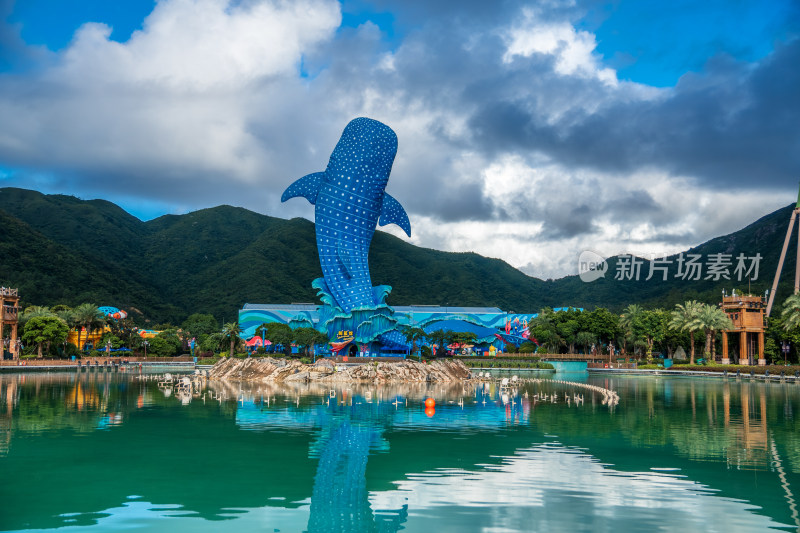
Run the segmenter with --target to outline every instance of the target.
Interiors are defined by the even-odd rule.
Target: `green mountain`
[[[708,303],[721,302],[722,290],[763,294],[772,284],[794,203],[765,216],[742,229],[731,234],[716,238],[683,252],[685,258],[690,254],[699,255],[703,267],[700,281],[678,278],[678,254],[667,257],[669,278],[663,281],[661,272],[655,271],[650,281],[646,280],[650,272],[650,263],[645,260],[641,266],[639,279],[616,279],[620,268],[620,256],[607,259],[608,269],[604,277],[590,283],[584,283],[576,274],[552,282],[550,296],[557,301],[566,301],[573,294],[586,307],[603,306],[618,310],[631,303],[636,303],[649,307],[671,307],[692,298]],[[775,301],[778,306],[792,292],[797,248],[797,229],[795,225],[783,269],[783,273]],[[727,254],[731,263],[727,270],[730,279],[706,279],[709,275],[707,264],[714,254]],[[750,282],[746,275],[736,276],[735,270],[739,253],[749,258],[760,254],[757,277],[753,271]],[[749,267],[752,262],[748,260],[744,263]]]
[[[235,320],[239,308],[246,302],[282,303],[318,301],[310,282],[321,275],[315,243],[314,224],[304,219],[280,219],[229,206],[221,206],[181,215],[167,215],[144,223],[112,203],[100,200],[86,201],[63,195],[48,195],[22,189],[0,187],[0,284],[19,288],[25,305],[77,304],[86,301],[137,311],[154,322],[179,322],[193,312],[211,312],[221,321]],[[674,279],[644,281],[649,267],[645,262],[639,281],[613,279],[620,259],[611,257],[605,278],[586,284],[576,276],[544,281],[526,275],[501,260],[486,258],[474,253],[449,253],[418,247],[383,232],[376,232],[369,257],[373,281],[394,287],[388,301],[393,305],[420,304],[494,306],[519,312],[535,311],[544,306],[605,306],[617,310],[632,302],[650,306],[670,306],[691,297],[710,302],[718,301],[721,289],[746,288],[747,282]],[[714,239],[688,251],[706,256],[711,253],[762,254],[758,278],[752,285],[753,292],[762,292],[771,283],[792,206],[777,211],[730,235]],[[792,253],[787,261],[782,291],[788,295],[796,256]]]

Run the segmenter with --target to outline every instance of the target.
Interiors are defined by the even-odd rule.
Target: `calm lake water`
[[[421,531],[594,531],[796,531],[799,523],[797,495],[800,490],[800,436],[793,411],[800,410],[800,385],[672,377],[594,377],[583,374],[555,376],[577,384],[544,381],[501,392],[497,386],[317,386],[276,387],[213,383],[189,395],[124,373],[0,375],[0,530],[116,531]],[[586,387],[590,384],[618,391],[618,405],[603,404],[603,395]],[[426,411],[422,401],[435,397],[436,409]]]

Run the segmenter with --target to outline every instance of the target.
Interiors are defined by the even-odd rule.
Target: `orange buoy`
[[[426,409],[433,409],[435,406],[435,400],[432,398],[427,398],[424,403]]]
[[[425,410],[425,414],[429,417],[433,417],[435,413],[435,409],[432,407],[427,407]]]

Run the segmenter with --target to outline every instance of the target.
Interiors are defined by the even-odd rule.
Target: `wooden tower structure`
[[[18,289],[13,289],[5,287],[0,287],[0,361],[4,359],[4,353],[7,348],[12,353],[13,359],[19,359],[18,327],[19,301]],[[10,326],[11,332],[11,336],[6,345],[7,339],[3,338],[3,332],[6,326]]]
[[[753,365],[756,353],[758,365],[765,366],[766,362],[764,355],[764,336],[766,303],[761,296],[739,295],[734,292],[732,296],[723,296],[722,308],[734,324],[733,330],[722,331],[722,364],[730,364],[728,334],[739,335],[739,351],[738,364],[745,365]]]
[[[800,190],[798,193],[798,200],[795,207],[791,215],[785,239],[779,260],[773,284],[769,296],[769,300],[766,309],[766,316],[769,317],[772,309],[777,288],[792,232],[795,222],[800,214]],[[798,224],[798,235],[797,252],[794,287],[794,294],[800,293],[800,224]]]

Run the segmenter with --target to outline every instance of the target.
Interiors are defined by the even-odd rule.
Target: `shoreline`
[[[643,369],[596,368],[589,368],[587,372],[597,374],[628,375],[646,375],[662,377],[665,376],[683,376],[710,377],[726,379],[772,382],[779,383],[783,381],[790,382],[800,383],[800,378],[797,378],[793,375],[786,375],[782,377],[778,374],[771,374],[768,376],[764,374],[759,374],[741,373],[737,376],[736,372],[714,371],[686,370]]]

